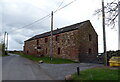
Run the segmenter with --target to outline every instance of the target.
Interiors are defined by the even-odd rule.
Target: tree
[[[0,42],[0,56],[2,53],[2,44]]]
[[[5,44],[3,42],[2,47],[2,55],[5,55]]]
[[[118,15],[118,4],[117,0],[115,0],[111,2],[106,4],[104,7],[105,8],[105,12],[106,16],[105,17],[105,21],[107,26],[112,26],[112,28],[114,28],[116,24]],[[99,18],[102,13],[102,8],[99,9],[95,10],[95,11],[94,15],[98,15]]]

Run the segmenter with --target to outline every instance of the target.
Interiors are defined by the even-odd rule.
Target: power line
[[[11,32],[24,28],[32,25],[37,22],[41,21],[46,18],[51,16],[50,15],[50,14],[47,15],[31,23],[19,28],[8,32]]]
[[[44,17],[42,17],[42,18],[35,21],[34,22],[24,26],[18,29],[24,28],[28,26],[33,25],[33,24],[42,20],[45,18],[50,17],[50,14],[49,14]],[[55,11],[57,11],[63,3],[65,1],[63,0]]]
[[[68,6],[76,1],[77,0],[74,0],[64,6],[60,8],[53,12],[55,13],[60,10]]]
[[[49,17],[51,17],[49,13],[48,15],[45,16],[29,24],[19,28],[15,30],[13,30],[8,32],[13,32],[24,28],[32,25],[37,22],[41,21],[46,18]],[[63,4],[64,0],[63,0],[59,6],[53,13],[55,13],[68,6],[76,1],[77,0],[74,0],[64,6],[60,8],[59,7]]]
[[[62,0],[62,1],[56,10],[58,10],[61,6],[63,4],[64,0]]]

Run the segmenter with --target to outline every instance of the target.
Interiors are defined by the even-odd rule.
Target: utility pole
[[[4,34],[4,40],[2,46],[2,54],[5,55],[5,43],[6,35],[6,31]]]
[[[4,42],[3,43],[5,44],[6,35],[6,31],[4,34]]]
[[[6,54],[8,54],[8,32],[7,34],[6,45]]]
[[[105,18],[104,5],[104,0],[102,0],[102,16],[103,28],[103,38],[104,50],[104,63],[107,67],[107,58],[106,45],[106,37],[105,24]]]
[[[51,13],[51,34],[50,47],[50,58],[52,61],[53,49],[53,10]]]
[[[120,50],[120,1],[118,0],[118,50]]]

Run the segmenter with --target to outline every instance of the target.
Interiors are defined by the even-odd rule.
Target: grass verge
[[[93,69],[89,69],[82,71],[80,71],[80,75],[78,77],[77,73],[73,74],[72,77],[73,81],[78,80],[118,80],[119,76],[118,72],[119,74],[120,72],[120,70],[119,69],[115,70],[106,68],[91,68]]]
[[[1,57],[8,56],[10,55],[4,55],[0,54]]]
[[[41,60],[46,63],[55,64],[59,64],[72,63],[78,63],[76,62],[68,59],[56,58],[52,58],[52,60],[50,60],[50,57],[36,57],[29,55],[25,55],[21,53],[15,53],[29,59],[34,61],[38,61],[37,62]]]

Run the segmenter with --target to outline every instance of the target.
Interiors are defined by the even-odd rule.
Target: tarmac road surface
[[[3,57],[2,62],[2,80],[52,80],[52,78],[41,68],[40,68],[38,64],[32,61],[22,57],[18,55],[15,55],[11,54],[11,56],[9,56]]]
[[[80,67],[80,71],[87,69],[93,68],[95,67],[104,66],[101,64],[85,63],[79,63],[63,64],[49,64],[43,63],[39,64],[27,59],[22,57],[18,55],[10,54],[12,56],[9,56],[3,57],[2,62],[3,66],[2,64],[2,71],[3,69],[2,76],[3,80],[64,80],[66,75],[72,74],[76,72],[76,67]]]

